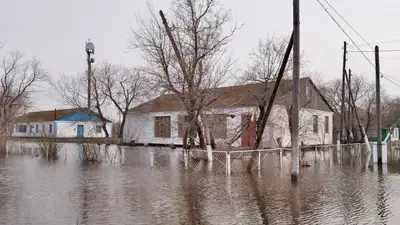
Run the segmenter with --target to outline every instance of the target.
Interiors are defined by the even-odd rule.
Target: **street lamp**
[[[85,50],[87,54],[88,73],[87,75],[88,77],[88,88],[87,92],[88,96],[88,101],[87,106],[89,111],[90,110],[91,104],[91,91],[90,93],[91,87],[91,77],[92,73],[91,68],[91,64],[94,63],[95,59],[90,56],[93,54],[94,54],[95,50],[94,44],[91,42],[90,43],[90,38],[85,44]]]

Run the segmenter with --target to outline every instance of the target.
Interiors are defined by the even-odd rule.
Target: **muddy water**
[[[400,167],[393,163],[382,169],[372,166],[366,169],[360,163],[344,160],[340,165],[327,162],[312,163],[310,167],[302,168],[300,182],[296,185],[291,185],[289,177],[290,170],[273,166],[264,166],[261,172],[247,173],[233,173],[229,178],[226,174],[202,170],[194,171],[185,169],[178,150],[156,149],[156,154],[150,153],[150,148],[127,148],[124,153],[125,160],[123,164],[97,163],[82,162],[76,155],[76,150],[80,147],[69,143],[66,156],[53,161],[30,155],[10,155],[0,157],[0,224],[119,224],[267,224],[400,224]]]

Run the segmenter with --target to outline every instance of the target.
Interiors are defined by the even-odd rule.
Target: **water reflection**
[[[334,150],[328,154],[317,153],[319,160],[309,160],[312,166],[300,168],[300,182],[293,186],[289,178],[290,171],[287,167],[279,168],[279,156],[270,156],[261,170],[250,173],[234,173],[229,176],[223,173],[210,172],[207,163],[200,163],[192,166],[198,170],[185,169],[182,151],[156,148],[129,148],[124,150],[115,146],[110,146],[111,151],[119,154],[100,154],[109,160],[103,162],[114,162],[119,157],[124,159],[120,164],[88,162],[79,159],[83,145],[64,145],[63,157],[55,160],[34,156],[34,145],[26,150],[27,155],[0,157],[0,224],[77,224],[130,224],[397,224],[400,217],[400,201],[398,197],[400,193],[400,167],[393,163],[381,169],[360,158],[352,159],[343,154],[341,166],[337,161],[338,157]],[[245,161],[235,162],[233,170],[247,165]],[[290,154],[286,154],[282,160],[284,165],[290,165]],[[400,154],[392,152],[390,161],[397,161]],[[216,160],[212,166],[212,171],[219,168]],[[310,152],[306,157],[313,157],[316,152]],[[100,153],[106,148],[98,147]]]

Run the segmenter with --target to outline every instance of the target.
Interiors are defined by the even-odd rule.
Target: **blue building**
[[[31,112],[17,118],[12,131],[12,137],[63,137],[67,138],[76,137],[107,137],[102,127],[103,122],[99,116],[95,112],[85,109],[74,108],[70,109],[58,109],[46,111]],[[107,131],[111,138],[112,130],[112,123],[110,120],[106,120],[106,125]]]

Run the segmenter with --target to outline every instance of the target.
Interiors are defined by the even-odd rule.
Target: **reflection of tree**
[[[259,184],[256,177],[255,177],[253,173],[249,173],[250,185],[254,193],[254,194],[256,200],[256,204],[258,207],[262,221],[263,224],[266,225],[268,224],[268,217],[267,208],[268,210],[267,204],[265,200],[265,198],[262,194],[259,188]]]

